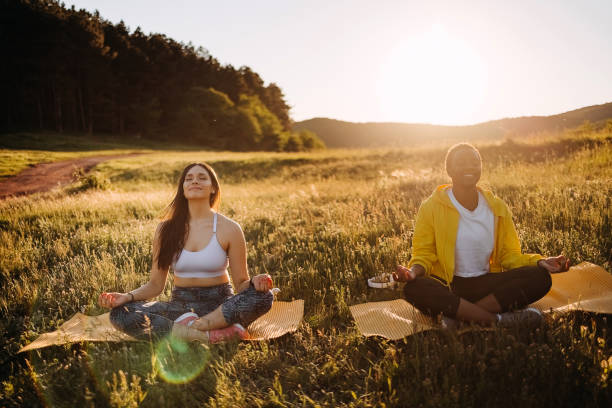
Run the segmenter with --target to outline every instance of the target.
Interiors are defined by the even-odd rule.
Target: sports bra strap
[[[213,226],[213,234],[216,234],[217,224],[217,214],[215,211],[214,215]]]

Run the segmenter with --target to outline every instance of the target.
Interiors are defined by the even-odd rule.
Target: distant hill
[[[612,102],[604,104],[590,106],[551,116],[532,116],[500,119],[473,125],[461,126],[453,126],[401,123],[360,123],[348,122],[325,118],[316,118],[298,122],[293,125],[293,130],[297,131],[306,129],[315,132],[323,141],[327,147],[350,147],[403,146],[408,146],[431,141],[448,142],[463,140],[473,141],[494,140],[499,140],[509,135],[516,136],[524,136],[534,132],[551,131],[560,131],[578,126],[585,121],[598,122],[612,117]]]

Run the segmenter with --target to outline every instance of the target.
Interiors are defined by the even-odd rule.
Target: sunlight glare
[[[442,26],[436,25],[421,36],[411,38],[397,44],[382,63],[377,88],[380,113],[389,121],[441,124],[465,124],[472,123],[484,101],[487,84],[486,66],[477,53],[459,38],[451,36]]]

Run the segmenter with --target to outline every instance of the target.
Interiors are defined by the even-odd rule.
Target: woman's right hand
[[[98,303],[102,307],[111,309],[122,305],[131,301],[132,298],[133,297],[126,293],[108,292],[104,292],[99,296]]]
[[[398,265],[395,272],[393,272],[393,278],[395,281],[404,282],[408,282],[413,280],[416,278],[416,274],[414,270],[411,268],[407,268],[401,265]]]

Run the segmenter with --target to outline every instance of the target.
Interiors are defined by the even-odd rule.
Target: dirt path
[[[73,174],[76,168],[81,168],[86,173],[99,163],[112,159],[135,156],[143,153],[133,153],[129,154],[105,155],[81,158],[48,163],[41,163],[27,169],[16,175],[0,181],[0,199],[12,196],[24,195],[39,192],[47,191],[59,186],[71,183],[73,180]]]

